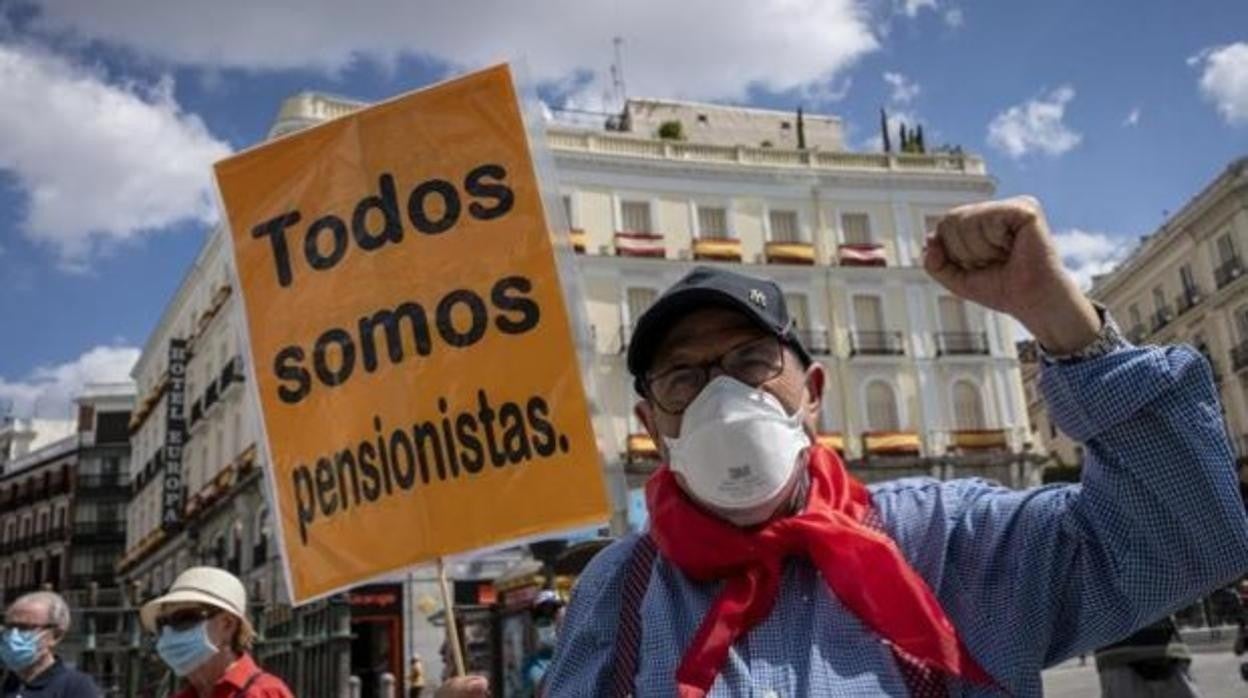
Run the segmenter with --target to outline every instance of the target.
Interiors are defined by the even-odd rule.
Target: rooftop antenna
[[[627,99],[627,93],[623,70],[622,52],[623,38],[619,36],[613,37],[614,61],[611,71],[613,86],[622,109]]]

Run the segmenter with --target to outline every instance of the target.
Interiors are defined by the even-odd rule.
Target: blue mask
[[[11,671],[19,672],[28,668],[35,662],[39,654],[39,632],[32,630],[14,630],[7,630],[0,641],[0,660]]]
[[[170,667],[177,676],[184,677],[201,666],[215,655],[218,651],[207,636],[206,620],[189,629],[178,631],[168,626],[164,627],[156,643],[156,650],[162,661]]]

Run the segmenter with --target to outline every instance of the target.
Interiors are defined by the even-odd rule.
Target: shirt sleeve
[[[618,620],[622,609],[623,577],[638,536],[632,535],[615,542],[596,555],[578,579],[557,638],[553,661],[545,676],[545,697],[552,698],[567,696],[607,695]]]
[[[1013,689],[1033,681],[1041,668],[1116,640],[1248,571],[1248,524],[1210,370],[1202,355],[1187,347],[1141,348],[1129,347],[1081,363],[1045,365],[1040,382],[1053,419],[1063,431],[1086,446],[1082,483],[1015,491],[976,479],[881,490],[876,502],[904,553],[928,579],[974,657],[1002,684]]]

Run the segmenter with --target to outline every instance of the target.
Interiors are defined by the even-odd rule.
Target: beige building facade
[[[1142,344],[1190,344],[1206,355],[1219,389],[1228,432],[1239,456],[1248,455],[1248,283],[1244,255],[1248,250],[1248,157],[1235,160],[1156,231],[1143,240],[1137,250],[1113,272],[1096,279],[1089,295],[1107,306],[1131,341]]]
[[[1201,351],[1208,361],[1219,392],[1230,441],[1240,459],[1248,457],[1248,283],[1243,251],[1248,249],[1248,158],[1237,159],[1153,233],[1142,238],[1136,250],[1111,272],[1095,278],[1089,296],[1106,306],[1130,341],[1143,345],[1189,344]],[[1023,342],[1019,348],[1025,394],[1036,443],[1054,457],[1056,465],[1073,466],[1082,463],[1082,447],[1058,430],[1050,419],[1038,388],[1039,367],[1034,342]]]

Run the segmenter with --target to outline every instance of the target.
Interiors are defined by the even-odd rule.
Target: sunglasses
[[[171,612],[160,616],[155,620],[156,632],[161,632],[167,627],[175,631],[183,631],[191,629],[200,623],[221,613],[220,609],[190,608]]]

